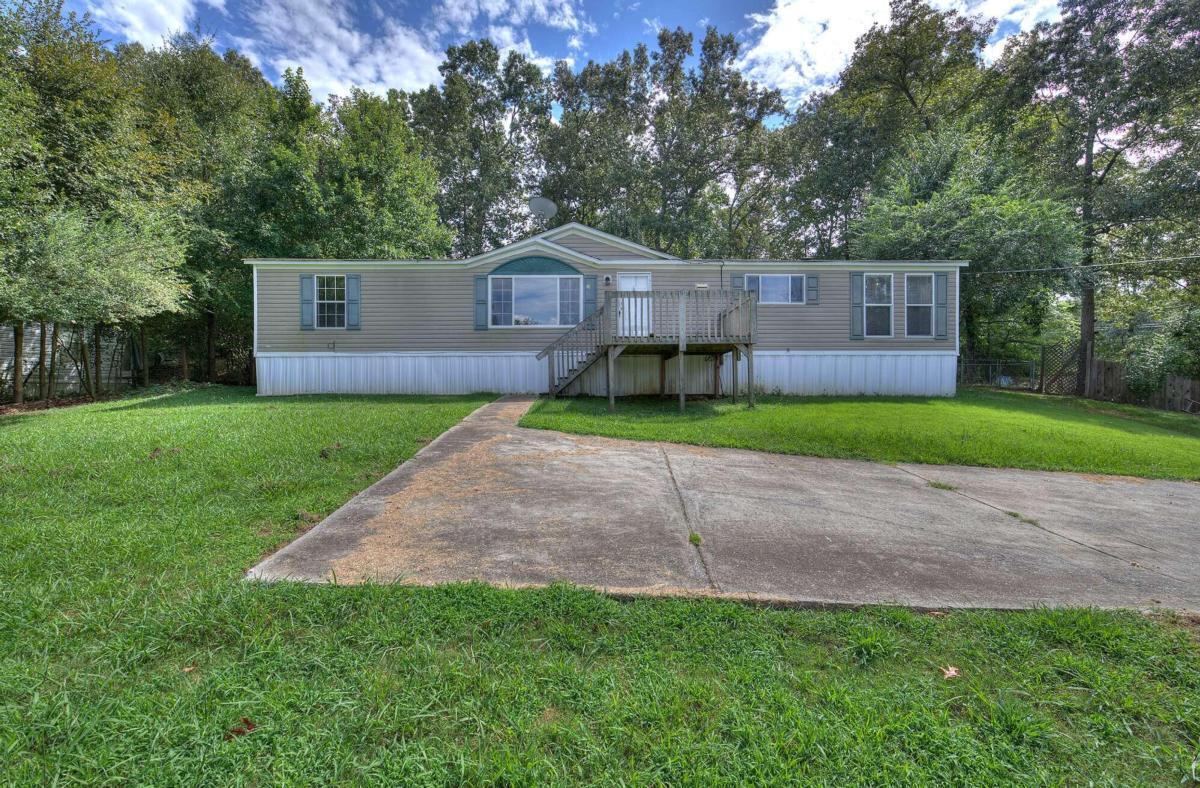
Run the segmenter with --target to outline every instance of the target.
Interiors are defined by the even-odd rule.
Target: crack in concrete
[[[688,531],[688,538],[689,544],[694,550],[698,559],[707,583],[714,590],[721,592],[720,585],[716,582],[706,559],[701,545],[692,543],[690,537],[692,533],[699,533],[694,528],[680,487],[674,473],[670,458],[662,445],[658,444],[659,450],[663,457],[669,478],[676,495],[677,500]]]
[[[1182,583],[1188,582],[1170,574],[1107,551],[1044,526],[1034,520],[1022,516],[1021,521],[1046,533],[1136,568]],[[1006,509],[966,493],[956,487],[955,489],[946,491],[988,507],[1005,515],[1012,516],[1011,510]],[[899,465],[894,465],[897,469],[928,483],[933,480]]]

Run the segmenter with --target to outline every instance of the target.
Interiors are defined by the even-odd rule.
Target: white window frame
[[[755,276],[758,280],[758,286],[757,291],[759,295],[758,304],[783,305],[805,305],[807,301],[808,290],[807,285],[807,274],[772,273],[753,273],[744,275],[747,277]],[[788,285],[789,301],[767,301],[762,298],[762,279],[771,277],[780,278],[788,278]],[[791,279],[798,277],[804,280],[803,288],[804,298],[800,301],[794,301],[790,300],[791,290]]]
[[[862,301],[863,335],[864,339],[894,338],[894,307],[895,303],[894,274],[890,272],[864,272],[862,283]],[[889,309],[888,334],[868,334],[867,311],[868,307],[880,307],[886,305]],[[866,296],[868,291],[867,284],[868,277],[889,277],[889,304],[867,302]]]
[[[925,339],[935,338],[936,333],[936,294],[935,290],[936,284],[936,276],[932,273],[905,273],[905,298],[904,329],[906,337]],[[928,307],[930,315],[930,334],[913,334],[909,332],[908,319],[908,310],[910,306]],[[920,303],[912,303],[909,299],[909,279],[913,277],[921,277],[928,278],[930,282],[930,300],[928,304]]]
[[[315,330],[346,330],[348,323],[348,301],[347,278],[345,274],[327,273],[323,274],[315,274],[313,281],[313,322]],[[338,326],[320,326],[320,307],[321,303],[343,304],[342,324]],[[320,295],[321,291],[320,278],[341,278],[343,299],[321,299]]]
[[[497,325],[492,322],[493,292],[493,283],[495,279],[503,278],[513,280],[513,308],[515,317],[516,305],[516,279],[576,279],[579,284],[579,313],[581,321],[584,316],[584,284],[582,275],[556,274],[498,274],[488,276],[488,330],[525,329],[554,329],[571,328],[578,324],[562,324],[562,303],[561,286],[556,287],[556,292],[558,299],[557,318],[560,322],[555,324],[521,325],[514,324],[504,325]]]

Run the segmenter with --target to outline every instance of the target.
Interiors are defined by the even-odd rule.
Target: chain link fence
[[[962,386],[986,386],[1019,390],[1033,391],[1039,389],[1039,361],[1003,360],[974,360],[960,362],[958,369],[958,383]]]

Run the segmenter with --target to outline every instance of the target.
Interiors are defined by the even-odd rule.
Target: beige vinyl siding
[[[956,350],[955,336],[957,329],[956,296],[956,269],[922,269],[921,274],[933,271],[948,273],[947,304],[947,339],[907,338],[904,332],[904,270],[891,269],[884,263],[879,266],[855,271],[893,274],[893,338],[850,339],[850,269],[764,266],[727,266],[725,275],[751,273],[798,274],[817,275],[819,279],[819,304],[760,304],[758,308],[758,348],[786,350],[865,350],[888,349],[921,350]]]
[[[554,238],[552,242],[559,245],[600,260],[625,259],[657,259],[647,254],[639,251],[632,251],[610,243],[590,237],[582,233],[573,231]]]
[[[326,269],[311,265],[258,268],[258,353],[304,352],[541,351],[566,329],[524,328],[491,328],[486,331],[474,331],[474,276],[487,274],[496,266],[423,270],[338,266]],[[864,270],[893,273],[893,339],[850,340],[849,269],[766,266],[727,264],[723,272],[718,264],[686,264],[648,260],[616,268],[573,265],[581,274],[598,276],[598,303],[603,304],[605,291],[617,288],[619,272],[650,272],[654,290],[691,289],[702,283],[713,289],[728,287],[732,275],[750,273],[806,273],[820,276],[820,304],[797,305],[759,304],[759,349],[820,350],[954,350],[957,327],[955,268],[933,269],[949,273],[947,339],[909,339],[904,336],[904,270],[883,265]],[[299,326],[299,278],[301,274],[356,273],[361,275],[361,330],[321,329],[302,331]]]

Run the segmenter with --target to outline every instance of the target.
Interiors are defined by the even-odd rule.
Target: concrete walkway
[[[717,595],[810,604],[898,603],[923,608],[1087,605],[1200,610],[1200,484],[1100,476],[948,466],[891,465],[570,435],[515,426],[533,400],[509,397],[483,407],[303,536],[249,571],[249,578],[348,583],[367,581],[425,584],[474,579],[505,585],[543,584],[561,580],[618,593]]]

